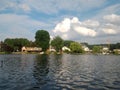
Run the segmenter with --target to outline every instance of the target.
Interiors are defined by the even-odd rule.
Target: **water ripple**
[[[67,54],[59,55],[34,55],[30,54],[32,55],[0,55],[0,90],[120,90],[120,68],[119,70],[120,64],[120,59],[119,61],[120,56],[110,55],[103,56],[103,55],[98,56],[94,55],[71,55]]]

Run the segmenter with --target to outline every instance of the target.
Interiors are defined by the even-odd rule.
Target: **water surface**
[[[10,54],[12,55],[0,55],[0,90],[120,90],[120,56],[112,55],[72,55],[68,54],[58,55],[37,55],[33,54],[27,55],[14,55]]]

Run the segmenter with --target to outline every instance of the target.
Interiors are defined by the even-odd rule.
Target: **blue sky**
[[[37,30],[41,30],[42,29],[46,30],[50,33],[51,37],[54,37],[58,35],[62,37],[63,39],[68,40],[73,40],[81,42],[88,42],[89,44],[106,43],[115,43],[120,42],[120,37],[119,39],[120,33],[120,0],[0,0],[0,40],[4,41],[4,39],[9,38],[26,38],[34,41],[35,33]]]

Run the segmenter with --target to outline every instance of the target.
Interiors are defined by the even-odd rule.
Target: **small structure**
[[[102,54],[109,54],[109,48],[107,47],[103,47],[102,50]]]
[[[49,50],[51,52],[56,52],[56,50],[54,49],[55,48],[50,45]]]
[[[42,50],[42,48],[34,47],[22,47],[22,52],[41,52]]]
[[[71,51],[70,48],[69,48],[65,46],[63,48],[62,46],[62,51],[69,51],[70,52]]]
[[[83,45],[82,47],[85,52],[90,52],[90,50],[87,46]]]

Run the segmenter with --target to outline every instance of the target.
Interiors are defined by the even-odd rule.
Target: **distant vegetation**
[[[92,49],[95,47],[93,46],[99,46],[97,47],[105,46],[110,47],[108,48],[112,51],[115,49],[120,49],[120,43],[115,43],[117,44],[100,44],[88,45],[89,48]]]
[[[51,44],[51,48],[52,46],[57,52],[61,52],[62,51],[62,47],[65,46],[71,49],[70,53],[84,53],[84,51],[82,47],[82,45],[84,45],[88,47],[88,48],[92,50],[93,53],[101,53],[101,48],[105,46],[109,47],[109,50],[112,51],[115,49],[120,49],[120,43],[112,44],[108,44],[110,45],[106,44],[90,45],[87,43],[81,43],[69,40],[64,40],[59,36],[54,37],[52,41],[51,42],[50,44],[50,37],[49,33],[45,30],[38,30],[35,34],[35,41],[29,41],[28,39],[24,38],[7,38],[3,41],[1,41],[0,46],[0,51],[1,53],[6,52],[20,52],[22,47],[24,46],[27,47],[41,47],[44,52],[48,50]],[[119,52],[115,52],[113,53],[117,53]]]
[[[101,53],[101,51],[102,47],[100,46],[93,46],[92,51],[93,49],[93,53]]]
[[[72,53],[83,53],[82,45],[80,43],[76,42],[72,42],[70,45],[70,50],[71,48]]]
[[[9,51],[11,52],[14,51],[21,51],[21,48],[24,46],[29,46],[30,45],[30,41],[24,38],[18,38],[12,39],[8,38],[4,40],[3,50],[6,51],[10,52]]]
[[[57,36],[51,41],[51,46],[53,46],[57,52],[61,51],[61,50],[63,46],[63,41],[64,41],[61,37]]]

